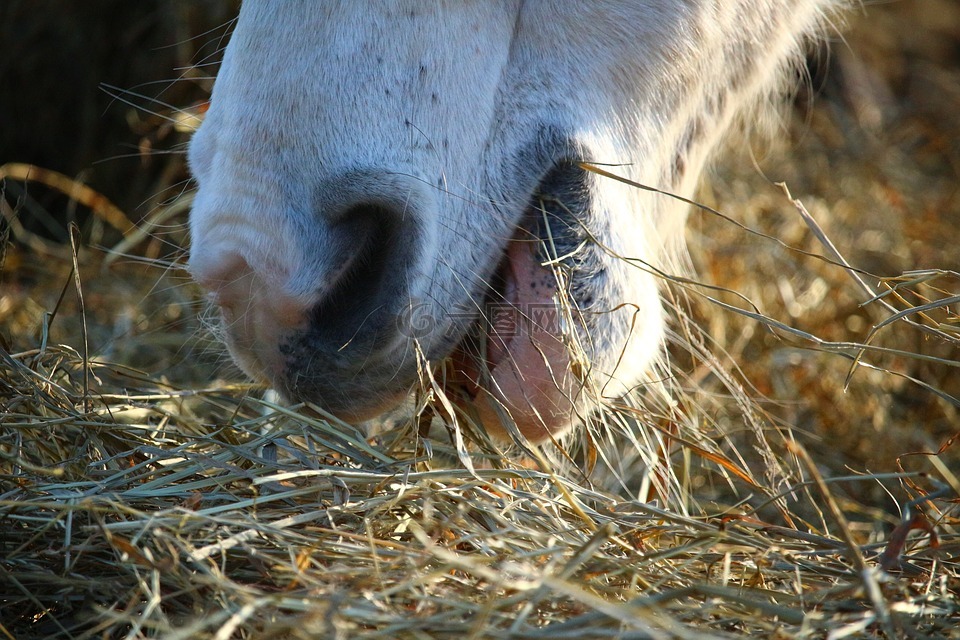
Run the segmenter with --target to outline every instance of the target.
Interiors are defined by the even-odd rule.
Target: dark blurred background
[[[168,153],[182,150],[188,136],[184,127],[174,127],[175,108],[188,108],[206,99],[229,21],[236,15],[238,2],[222,0],[3,0],[0,4],[0,163],[27,163],[66,174],[98,190],[136,220],[146,214],[155,198],[169,197],[168,191],[187,177],[182,155]],[[59,194],[32,183],[28,194],[44,211],[63,211]],[[23,197],[18,183],[7,181],[7,201]],[[56,240],[57,229],[32,229]],[[76,214],[83,223],[86,213],[81,209]]]

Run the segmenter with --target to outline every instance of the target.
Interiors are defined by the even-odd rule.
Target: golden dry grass
[[[462,464],[466,451],[443,433],[429,437],[410,421],[369,440],[315,408],[277,406],[237,376],[197,322],[201,297],[175,267],[164,244],[182,245],[188,197],[160,206],[139,225],[151,233],[113,242],[125,257],[81,247],[74,279],[72,250],[20,231],[5,246],[0,294],[0,638],[456,638],[960,637],[960,539],[957,529],[960,333],[960,208],[957,94],[960,79],[934,25],[924,37],[896,28],[905,18],[895,9],[859,26],[850,39],[879,58],[859,69],[844,61],[849,86],[874,87],[825,96],[784,126],[784,139],[755,166],[747,153],[733,154],[709,177],[698,199],[754,232],[702,209],[692,215],[688,237],[701,284],[664,283],[673,310],[672,377],[659,388],[610,412],[591,440],[569,443],[570,461],[547,446],[541,460],[469,446],[475,468]],[[813,230],[819,226],[877,295],[866,294]],[[817,222],[809,225],[775,181],[783,181]],[[4,213],[14,210],[23,182],[11,181]]]

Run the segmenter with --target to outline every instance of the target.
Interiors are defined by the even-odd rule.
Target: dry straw
[[[246,389],[225,387],[185,391],[135,384],[101,385],[86,400],[83,396],[84,362],[76,351],[54,347],[2,356],[2,462],[0,595],[4,613],[0,632],[10,637],[313,637],[423,638],[430,637],[654,637],[843,637],[868,633],[896,637],[946,637],[956,625],[959,539],[946,513],[904,547],[890,575],[877,566],[884,542],[860,544],[851,533],[829,485],[810,465],[811,481],[787,488],[798,493],[810,486],[814,503],[829,505],[826,528],[807,522],[781,527],[748,515],[682,516],[673,508],[616,496],[553,473],[517,467],[504,460],[500,469],[443,468],[414,451],[372,445],[355,433],[305,408],[284,408],[251,398]],[[87,361],[95,377],[128,380],[130,372]],[[911,474],[856,476],[860,483],[889,483]],[[921,500],[913,513],[937,513]]]

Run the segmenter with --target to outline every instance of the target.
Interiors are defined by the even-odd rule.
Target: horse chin
[[[509,439],[512,425],[530,442],[540,442],[559,435],[573,425],[576,412],[575,397],[581,384],[572,373],[570,351],[564,333],[563,308],[560,302],[558,275],[538,257],[541,241],[530,231],[522,227],[508,245],[492,280],[476,330],[465,337],[450,356],[454,370],[447,386],[459,386],[466,394],[452,394],[467,414],[473,413],[490,435],[503,440]]]

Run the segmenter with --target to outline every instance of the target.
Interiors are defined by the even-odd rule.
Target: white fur
[[[831,0],[529,0],[367,1],[245,0],[214,89],[210,111],[190,147],[190,162],[200,187],[191,219],[191,271],[225,306],[230,349],[248,373],[274,382],[289,363],[277,353],[279,336],[303,326],[303,315],[324,296],[323,284],[335,280],[348,250],[333,230],[345,203],[382,199],[408,211],[420,233],[416,255],[405,274],[403,295],[424,305],[421,310],[455,333],[462,318],[449,319],[449,310],[483,297],[484,283],[520,220],[551,151],[531,152],[545,131],[561,132],[577,149],[581,159],[615,166],[610,171],[638,182],[689,197],[707,158],[740,114],[776,93],[800,56],[802,39],[820,28]],[[609,310],[584,340],[592,367],[591,386],[610,397],[640,383],[661,349],[663,321],[655,278],[643,265],[662,267],[677,250],[686,207],[673,199],[591,175],[591,231],[606,248],[603,271],[591,285]],[[376,349],[377,373],[365,370],[356,415],[370,415],[396,401],[417,377],[412,340],[399,335]],[[299,354],[299,362],[344,378],[323,383],[352,395],[350,362],[324,367]],[[420,349],[436,363],[453,347],[443,330],[419,338]]]

